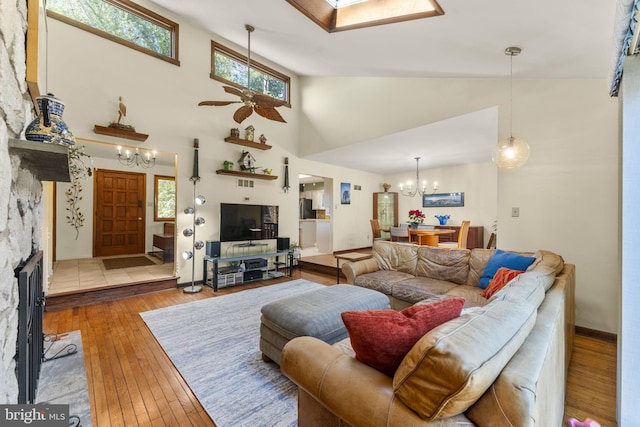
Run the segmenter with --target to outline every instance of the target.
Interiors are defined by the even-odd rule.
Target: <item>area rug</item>
[[[285,427],[297,425],[297,387],[281,373],[277,365],[262,361],[259,347],[260,309],[265,304],[286,297],[321,288],[323,285],[303,280],[293,281],[244,291],[232,294],[141,313],[142,318],[205,409],[218,427],[257,426],[272,426]]]
[[[151,265],[155,264],[153,261],[145,256],[135,256],[133,257],[126,257],[116,258],[102,259],[103,264],[106,270],[118,269]]]
[[[36,403],[63,404],[69,405],[70,426],[90,427],[92,423],[90,404],[83,350],[81,332],[77,330],[64,334],[60,334],[57,340],[51,342],[51,336],[47,335],[44,345],[45,359],[52,359],[42,362],[36,395]],[[73,353],[74,348],[77,352]]]

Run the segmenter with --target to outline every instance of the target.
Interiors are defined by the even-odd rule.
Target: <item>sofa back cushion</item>
[[[417,252],[418,246],[378,240],[374,241],[372,253],[373,257],[379,265],[381,270],[395,270],[410,274],[415,275],[417,260],[418,259]]]
[[[497,299],[473,313],[461,316],[443,324],[432,330],[417,342],[405,357],[394,375],[393,384],[395,393],[398,398],[421,417],[428,420],[442,419],[464,412],[488,389],[524,341],[535,324],[536,314],[536,307],[522,299],[507,300]]]
[[[475,248],[471,250],[469,261],[469,273],[467,279],[466,285],[477,287],[479,283],[480,278],[487,264],[493,255],[496,249],[487,249]]]
[[[465,284],[469,271],[469,264],[470,250],[466,249],[446,249],[428,246],[420,246],[417,251],[418,257],[416,269],[416,276],[421,276],[444,281],[452,282],[458,284]]]

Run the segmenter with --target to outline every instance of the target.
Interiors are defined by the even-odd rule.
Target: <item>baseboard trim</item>
[[[617,343],[617,334],[596,330],[579,326],[575,326],[575,333],[578,335],[585,336],[598,339],[609,342]]]

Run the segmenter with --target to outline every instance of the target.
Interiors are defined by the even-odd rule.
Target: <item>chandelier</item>
[[[426,192],[427,180],[423,180],[420,188],[419,165],[419,161],[421,157],[415,157],[416,163],[416,188],[412,189],[413,184],[411,181],[407,182],[408,189],[404,190],[404,184],[402,183],[399,184],[400,192],[403,196],[413,197],[417,194],[423,196]],[[437,190],[438,181],[434,181],[433,186],[433,194]]]
[[[529,146],[524,140],[514,138],[512,131],[513,103],[513,92],[512,88],[513,74],[512,68],[513,61],[513,57],[521,53],[520,47],[509,47],[505,49],[505,55],[510,55],[510,107],[509,138],[505,141],[499,141],[492,153],[492,160],[500,169],[514,169],[522,166],[528,161],[530,150]]]
[[[124,165],[132,168],[138,166],[147,169],[155,166],[156,158],[156,152],[154,151],[152,152],[148,151],[142,154],[140,153],[138,148],[136,148],[134,153],[127,149],[122,154],[122,147],[118,146],[117,148],[118,152],[118,159],[120,163]]]

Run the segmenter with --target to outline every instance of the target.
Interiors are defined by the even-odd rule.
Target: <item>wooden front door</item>
[[[94,256],[103,256],[144,253],[145,247],[146,174],[107,170],[97,170],[95,174],[94,207]]]

